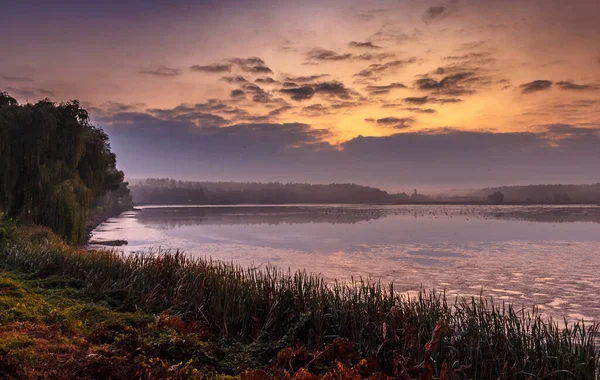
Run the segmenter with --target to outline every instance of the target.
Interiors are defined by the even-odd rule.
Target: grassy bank
[[[594,379],[600,362],[594,342],[598,327],[579,324],[564,326],[542,319],[535,313],[480,299],[447,300],[441,293],[424,292],[412,299],[402,297],[390,286],[368,282],[326,284],[320,277],[301,273],[284,274],[273,268],[261,270],[241,268],[226,264],[188,258],[177,253],[158,253],[153,256],[124,256],[108,251],[89,253],[67,245],[47,230],[38,227],[19,230],[0,247],[0,262],[3,268],[0,296],[4,304],[0,316],[2,333],[31,336],[37,334],[19,332],[37,326],[62,334],[44,338],[50,346],[65,344],[65,366],[62,373],[81,371],[82,377],[103,377],[89,369],[114,368],[133,376],[186,378],[191,377],[239,376],[250,379],[291,377],[298,378],[447,378],[539,378]],[[28,362],[30,371],[43,371],[48,364],[37,353],[37,343],[20,346],[16,337],[12,344],[0,346],[1,366]]]

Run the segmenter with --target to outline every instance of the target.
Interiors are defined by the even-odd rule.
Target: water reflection
[[[395,289],[414,292],[420,286],[445,290],[449,295],[476,296],[483,294],[529,306],[538,304],[545,313],[558,317],[579,318],[600,321],[600,207],[588,206],[565,207],[461,206],[320,206],[172,207],[148,208],[126,213],[100,226],[93,234],[93,240],[127,240],[129,245],[121,248],[126,252],[143,251],[149,247],[180,248],[188,254],[233,262],[243,265],[263,266],[270,263],[285,269],[302,269],[321,274],[328,280],[367,277],[395,283]]]

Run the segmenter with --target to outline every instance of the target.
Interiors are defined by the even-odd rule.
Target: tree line
[[[385,191],[371,187],[353,184],[326,184],[285,183],[273,182],[268,183],[248,182],[203,182],[179,181],[168,178],[149,178],[132,185],[131,190],[134,200],[138,204],[280,204],[303,203],[392,203],[409,202],[411,197],[403,193],[399,194],[390,194]]]
[[[123,172],[116,169],[116,155],[111,151],[107,135],[102,129],[91,124],[88,113],[76,100],[62,103],[54,103],[46,99],[33,104],[20,104],[6,92],[0,92],[0,210],[8,217],[49,227],[70,242],[81,243],[85,237],[86,223],[93,207],[116,201],[127,200],[129,195]]]
[[[517,203],[566,204],[574,203],[581,204],[600,203],[600,183],[595,184],[579,185],[539,185],[517,186],[507,186],[483,189],[476,192],[472,195],[475,198],[483,198],[491,194],[502,193],[504,202]]]

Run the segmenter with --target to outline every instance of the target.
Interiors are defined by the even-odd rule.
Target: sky
[[[236,0],[192,1],[186,0],[18,1],[1,0],[0,22],[5,38],[0,40],[0,88],[23,103],[48,98],[56,102],[77,99],[90,113],[93,121],[108,133],[120,167],[129,178],[166,177],[189,180],[267,181],[324,183],[353,182],[398,191],[455,189],[511,184],[569,183],[600,183],[600,2],[596,0],[411,0],[339,1]]]

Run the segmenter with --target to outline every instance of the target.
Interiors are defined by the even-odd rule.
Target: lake
[[[178,249],[191,256],[208,257],[241,265],[261,267],[271,264],[280,268],[318,273],[328,280],[338,279],[344,281],[362,277],[394,283],[396,290],[412,293],[421,288],[443,290],[451,296],[491,296],[530,308],[537,304],[544,314],[559,318],[600,321],[600,206],[437,206],[272,205],[266,206],[168,206],[142,207],[108,220],[93,230],[90,248],[101,248],[101,242],[126,240],[129,244],[116,248],[126,253],[148,252],[150,248]]]

